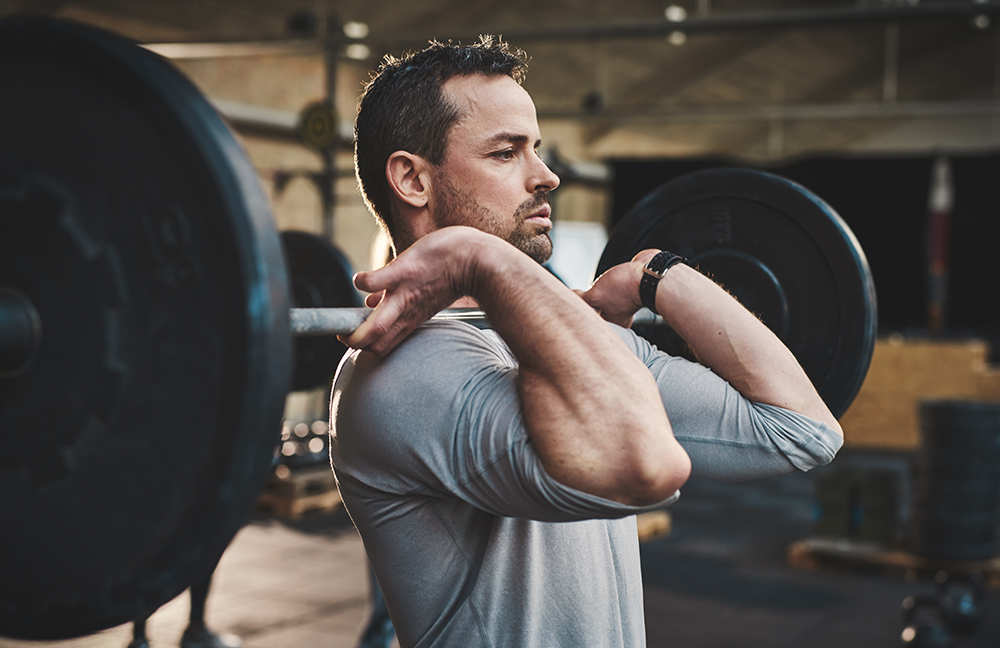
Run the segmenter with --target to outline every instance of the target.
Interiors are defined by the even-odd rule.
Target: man
[[[487,38],[468,48],[437,44],[401,60],[388,59],[361,98],[356,127],[356,166],[367,204],[384,226],[398,257],[386,267],[355,278],[377,309],[346,342],[356,349],[341,362],[331,398],[332,458],[343,498],[363,538],[402,646],[642,646],[645,642],[635,513],[668,505],[688,476],[739,479],[811,468],[831,460],[842,440],[839,426],[791,354],[769,330],[710,280],[682,262],[645,281],[645,298],[685,339],[704,364],[666,356],[626,329],[639,306],[645,264],[673,259],[652,249],[607,272],[581,297],[563,286],[539,265],[551,253],[549,194],[560,182],[537,156],[540,134],[532,102],[519,83],[525,65],[522,56]],[[448,305],[482,308],[491,325],[488,331],[457,321],[425,321]]]

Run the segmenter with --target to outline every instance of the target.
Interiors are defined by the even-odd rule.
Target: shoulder
[[[371,353],[355,350],[345,356],[334,378],[332,398],[335,405],[371,404],[378,403],[380,408],[405,410],[422,402],[439,401],[457,393],[477,374],[516,367],[513,357],[498,336],[491,331],[483,331],[463,322],[435,321],[421,326],[385,358],[380,358]]]
[[[356,379],[359,373],[365,376],[392,376],[399,373],[399,377],[411,376],[425,369],[453,366],[459,363],[487,362],[504,364],[514,361],[507,347],[493,331],[480,330],[466,323],[454,321],[430,321],[417,329],[387,357],[380,358],[371,353],[355,350],[348,354],[338,372],[338,376],[349,373],[351,379]]]
[[[367,352],[352,351],[342,362],[334,379],[331,401],[331,457],[339,479],[349,488],[359,488],[362,482],[384,492],[409,493],[451,482],[455,468],[452,464],[458,431],[477,402],[509,401],[516,416],[515,366],[504,356],[502,344],[496,335],[461,322],[433,322],[419,328],[384,359]]]

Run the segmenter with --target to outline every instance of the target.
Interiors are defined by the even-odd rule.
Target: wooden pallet
[[[672,519],[668,511],[660,510],[637,514],[637,527],[640,543],[646,542],[666,536],[671,532]]]
[[[322,464],[312,466],[289,469],[283,466],[279,466],[265,484],[263,489],[264,493],[290,498],[304,497],[323,493],[336,489],[335,477],[329,465]]]
[[[791,544],[787,552],[787,562],[792,567],[808,570],[815,570],[824,568],[899,571],[907,575],[932,574],[942,571],[961,573],[981,572],[990,588],[1000,588],[1000,555],[990,560],[968,561],[949,561],[926,558],[901,550],[886,547],[878,543],[839,538],[823,538],[817,537],[802,540]]]
[[[318,514],[331,512],[337,508],[342,501],[338,490],[335,489],[327,492],[299,497],[285,497],[266,493],[262,493],[258,499],[257,504],[257,511],[286,519],[296,520],[307,514]]]
[[[304,515],[331,512],[341,504],[341,498],[331,469],[327,464],[291,470],[276,471],[266,483],[257,501],[257,511],[288,519],[298,519]]]

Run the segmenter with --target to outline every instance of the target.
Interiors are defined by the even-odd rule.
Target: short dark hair
[[[451,77],[479,74],[490,76],[508,76],[521,84],[526,71],[528,59],[524,52],[488,35],[483,35],[476,44],[464,46],[432,41],[427,48],[398,58],[388,55],[365,88],[359,101],[355,129],[355,169],[365,202],[390,237],[396,230],[389,186],[385,174],[388,157],[396,151],[403,150],[423,157],[436,166],[443,162],[450,128],[460,116],[459,109],[444,98],[441,87]]]

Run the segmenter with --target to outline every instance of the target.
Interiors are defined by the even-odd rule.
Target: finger
[[[372,293],[366,296],[365,301],[365,305],[371,308],[377,307],[384,297],[385,291],[380,292]]]
[[[391,299],[382,299],[378,305],[353,333],[346,337],[344,343],[353,348],[366,349],[388,334],[395,320],[399,317],[400,309],[396,307]]]
[[[390,353],[410,335],[415,330],[423,323],[422,321],[411,317],[394,320],[385,331],[385,332],[376,336],[374,340],[364,349],[384,358]]]
[[[380,357],[384,357],[388,355],[412,333],[417,327],[417,325],[401,321],[395,321],[387,333],[367,348]]]
[[[425,314],[417,309],[407,306],[407,300],[397,294],[391,295],[387,292],[379,304],[353,334],[343,342],[349,346],[366,350],[381,356],[387,355],[428,318],[432,313]]]

